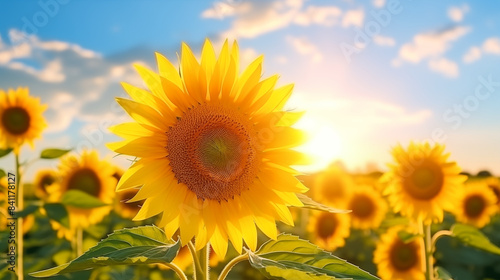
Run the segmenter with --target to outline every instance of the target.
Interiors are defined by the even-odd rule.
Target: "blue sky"
[[[159,51],[176,63],[181,41],[188,42],[196,53],[207,36],[218,46],[225,38],[238,39],[244,64],[261,54],[265,55],[264,76],[280,73],[280,84],[295,83],[295,92],[287,108],[307,111],[299,126],[311,132],[311,142],[302,149],[316,156],[317,162],[305,171],[317,170],[331,161],[341,159],[352,170],[365,170],[368,163],[383,169],[390,159],[389,150],[396,144],[408,145],[409,141],[429,139],[445,143],[451,155],[465,170],[475,172],[484,168],[500,174],[500,3],[492,1],[427,1],[393,0],[353,1],[291,0],[257,1],[232,0],[212,1],[112,1],[43,0],[39,1],[0,1],[0,88],[29,86],[33,95],[39,96],[49,107],[45,115],[49,125],[33,151],[26,147],[22,157],[33,158],[44,148],[55,146],[98,149],[103,157],[112,158],[113,154],[104,147],[104,143],[115,139],[105,127],[128,120],[114,102],[114,96],[124,96],[119,81],[143,85],[131,66],[135,62],[154,68],[154,52]],[[58,163],[54,161],[36,164],[33,169],[43,166],[52,167]],[[1,159],[2,166],[11,164],[12,158]],[[114,158],[116,164],[127,165],[126,160]]]

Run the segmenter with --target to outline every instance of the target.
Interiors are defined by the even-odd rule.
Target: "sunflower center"
[[[444,176],[442,171],[438,165],[434,163],[430,162],[424,162],[424,163],[416,168],[416,169],[405,182],[403,185],[406,191],[413,197],[417,199],[424,200],[432,199],[439,194],[442,188],[444,180]]]
[[[2,117],[2,124],[5,129],[10,133],[15,135],[19,135],[25,133],[29,129],[30,123],[30,117],[28,113],[24,108],[18,107],[12,107],[4,110]]]
[[[485,208],[486,204],[484,198],[479,195],[474,195],[467,198],[466,197],[465,204],[465,213],[468,217],[475,218],[476,218],[481,215]]]
[[[48,174],[42,177],[40,181],[40,186],[43,191],[46,192],[46,188],[51,185],[55,182],[55,178],[52,176]]]
[[[317,235],[321,238],[325,240],[332,236],[335,232],[338,225],[338,221],[335,215],[335,214],[325,212],[325,213],[320,214],[322,215],[318,218],[317,227]]]
[[[372,199],[369,197],[365,195],[357,195],[352,199],[351,208],[353,215],[360,218],[364,218],[368,217],[372,214],[375,209],[375,205]]]
[[[98,197],[101,187],[101,183],[98,176],[92,169],[87,168],[83,168],[76,171],[71,177],[68,183],[68,190],[79,190],[84,192],[95,197]]]
[[[399,240],[392,246],[390,253],[390,260],[393,267],[397,270],[401,271],[405,271],[410,269],[416,265],[418,261],[417,249],[413,243],[406,244]]]
[[[256,146],[251,124],[239,112],[220,106],[207,104],[203,104],[187,111],[167,133],[167,145],[168,157],[172,170],[179,182],[183,183],[201,199],[208,199],[220,201],[232,199],[251,185],[257,174]]]

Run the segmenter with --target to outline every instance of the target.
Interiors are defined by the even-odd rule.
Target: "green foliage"
[[[90,249],[81,256],[66,264],[53,268],[29,274],[35,277],[46,277],[66,273],[91,269],[103,266],[118,265],[130,265],[160,263],[170,263],[176,256],[181,246],[179,241],[173,243],[167,239],[164,232],[156,226],[144,226],[116,231]]]
[[[48,218],[57,222],[67,228],[69,228],[70,227],[69,222],[69,218],[68,213],[66,209],[63,204],[57,203],[48,203],[43,206],[46,212]]]
[[[0,169],[0,178],[2,178],[7,175],[5,171],[2,169]]]
[[[46,149],[41,152],[40,158],[45,159],[55,159],[60,157],[72,150],[68,150],[51,148],[50,149]]]
[[[11,148],[7,148],[9,149],[0,149],[0,158],[1,158],[9,154],[10,154],[10,151],[11,153],[13,149]]]
[[[451,228],[452,236],[457,238],[463,243],[468,245],[491,253],[500,255],[500,248],[491,243],[489,239],[480,231],[476,228],[468,225],[462,224],[456,224]]]
[[[453,279],[449,273],[444,268],[440,267],[436,267],[435,270],[435,275],[437,276],[437,280],[453,280]]]
[[[303,194],[297,194],[297,196],[302,203],[305,205],[300,208],[306,208],[314,210],[318,210],[333,213],[350,213],[351,211],[352,210],[348,210],[338,209],[318,203],[309,197]]]
[[[15,213],[15,217],[18,218],[23,218],[35,212],[39,207],[39,205],[36,205],[32,204],[30,205],[29,205],[22,210]]]
[[[108,205],[97,198],[84,192],[80,190],[68,190],[63,196],[61,200],[61,204],[78,208],[82,208],[87,209],[100,207]]]
[[[378,278],[343,260],[336,257],[305,240],[300,239],[296,236],[285,234],[281,234],[277,239],[266,242],[256,253],[248,252],[251,265],[267,277],[271,279],[307,279],[314,280],[345,279],[361,280],[368,279],[378,279]]]
[[[402,242],[403,241],[405,243],[409,243],[413,241],[416,238],[421,238],[424,236],[421,234],[417,234],[408,232],[404,230],[402,230],[398,232],[398,236]]]

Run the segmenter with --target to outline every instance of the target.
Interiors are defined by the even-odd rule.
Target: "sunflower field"
[[[124,75],[117,66],[110,71],[112,79],[104,83],[120,84],[123,90],[114,94],[114,106],[127,117],[101,120],[107,135],[91,146],[89,141],[42,143],[43,138],[57,127],[49,112],[78,110],[81,100],[100,100],[90,91],[80,100],[60,92],[58,102],[44,102],[37,89],[24,84],[0,86],[0,280],[21,279],[72,279],[76,280],[169,279],[263,279],[318,280],[341,279],[368,280],[489,280],[500,279],[500,177],[486,170],[470,174],[463,166],[471,164],[458,160],[445,141],[423,140],[392,141],[382,166],[350,169],[340,157],[330,156],[328,149],[336,144],[330,139],[325,145],[317,144],[327,159],[327,164],[313,170],[303,169],[316,162],[318,157],[301,148],[311,141],[319,143],[300,123],[308,118],[306,108],[289,105],[298,90],[284,76],[268,72],[263,55],[246,51],[239,45],[255,31],[248,27],[238,40],[205,38],[199,46],[179,41],[177,53],[151,52],[155,67],[138,62],[122,67],[133,67],[136,73]],[[335,14],[337,10],[310,6],[307,12],[295,12],[293,24],[305,26]],[[202,17],[211,18],[215,12],[242,13],[265,2],[226,1],[212,10],[204,10]],[[30,48],[53,48],[60,52],[78,52],[90,60],[93,54],[76,46],[30,38]],[[67,6],[55,1],[42,3],[47,13]],[[276,11],[303,2],[275,1],[282,4]],[[49,80],[55,77],[39,72],[34,65],[31,72]],[[486,54],[491,46],[485,43],[480,52]],[[463,17],[469,10],[462,7],[457,7]],[[12,60],[9,69],[22,69]],[[458,11],[449,15],[457,23]],[[0,36],[0,67],[2,62],[2,42]],[[77,121],[95,120],[84,115]],[[319,61],[324,58],[316,56],[310,59]]]

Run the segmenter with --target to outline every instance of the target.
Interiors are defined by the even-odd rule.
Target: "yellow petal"
[[[206,92],[200,88],[199,78],[200,68],[199,64],[188,45],[182,42],[181,68],[182,75],[187,91],[191,97],[193,97],[199,104],[206,100],[206,97],[202,93]]]
[[[169,80],[177,86],[177,87],[182,88],[183,86],[181,78],[179,75],[178,69],[166,58],[161,54],[157,52],[155,52],[159,71],[160,75]]]
[[[157,128],[162,131],[167,131],[169,124],[169,120],[161,116],[157,111],[146,105],[139,103],[126,99],[120,98],[116,98],[116,100],[133,119],[142,124],[151,125]]]

